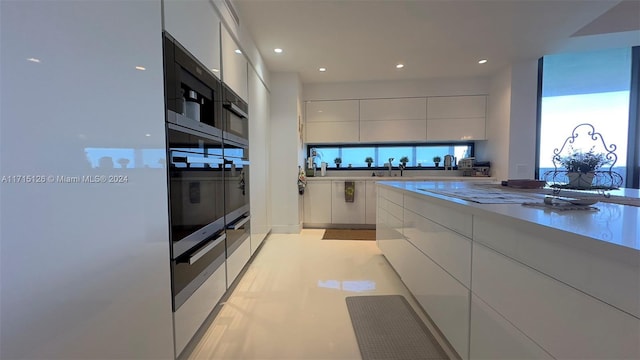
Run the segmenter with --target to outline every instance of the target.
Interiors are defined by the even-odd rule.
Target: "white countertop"
[[[483,204],[434,193],[428,190],[446,190],[465,189],[475,186],[472,183],[461,181],[385,181],[380,184],[406,190],[412,193],[430,197],[442,201],[471,213],[493,216],[501,216],[539,225],[552,229],[567,232],[636,250],[640,252],[640,207],[621,205],[611,203],[599,202],[594,205],[599,211],[559,211],[530,207],[519,204]],[[523,195],[529,196],[542,202],[544,195],[527,193]],[[634,190],[619,192],[627,196],[639,193]],[[508,187],[503,190],[509,192]]]

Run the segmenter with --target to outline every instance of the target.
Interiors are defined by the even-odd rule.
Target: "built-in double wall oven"
[[[168,190],[171,249],[171,265],[173,301],[173,310],[177,311],[202,284],[218,269],[225,266],[226,248],[224,185],[225,162],[223,157],[222,84],[169,34],[164,33],[164,57],[167,148]]]
[[[164,36],[164,49],[167,150],[168,191],[171,249],[171,265],[173,300],[173,310],[177,311],[215,271],[225,266],[225,261],[249,235],[250,227],[249,183],[248,106],[243,100],[221,82],[165,31]]]

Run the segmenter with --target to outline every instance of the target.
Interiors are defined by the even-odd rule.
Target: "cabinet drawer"
[[[440,205],[435,205],[422,198],[421,198],[408,195],[404,197],[404,207],[407,209],[449,229],[453,230],[469,238],[472,236],[472,228],[473,220],[471,214],[466,214],[450,208]]]
[[[402,207],[403,205],[403,197],[404,199],[403,193],[398,190],[396,190],[388,188],[382,188],[382,191],[380,192],[380,196]]]
[[[474,224],[474,240],[567,284],[630,313],[640,318],[640,263],[637,252],[630,249],[580,237],[572,234],[549,230],[552,234],[540,234],[540,227],[521,224],[517,227],[511,222],[476,218]]]
[[[547,352],[532,341],[524,334],[519,330],[513,326],[499,314],[492,309],[476,296],[472,294],[471,298],[470,355],[470,359],[502,359],[506,360],[519,359],[554,359]]]
[[[467,238],[458,234],[427,219],[410,211],[404,210],[404,219],[403,234],[411,243],[468,288],[470,288],[471,262],[471,241]]]
[[[469,301],[470,291],[426,256],[421,253],[418,249],[411,245],[411,250],[404,256],[400,274],[404,283],[460,356],[467,359],[468,349],[469,323]]]
[[[474,293],[521,331],[556,358],[640,359],[640,320],[611,306],[498,253],[478,243],[473,244],[473,280],[472,289]]]

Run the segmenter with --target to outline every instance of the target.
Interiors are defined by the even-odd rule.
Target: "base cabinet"
[[[247,237],[239,247],[230,255],[229,254],[226,261],[227,277],[226,275],[227,283],[227,288],[231,286],[233,282],[250,259],[251,255],[250,237]]]
[[[346,202],[345,185],[345,181],[333,181],[332,184],[331,209],[331,223],[336,224],[365,224],[365,210],[366,206],[365,201],[365,181],[354,181],[355,185],[355,191],[352,202]]]
[[[506,360],[519,359],[553,359],[553,357],[531,340],[523,333],[512,325],[503,317],[492,309],[485,303],[476,296],[472,294],[471,299],[470,348],[470,359],[502,359]]]
[[[309,181],[305,189],[304,198],[304,224],[327,224],[331,223],[331,199],[332,186],[331,181],[321,181],[317,182]]]
[[[226,270],[225,266],[220,266],[209,278],[174,314],[175,343],[177,355],[181,354],[184,349],[194,335],[212,311],[214,307],[224,294],[227,289],[226,284]]]

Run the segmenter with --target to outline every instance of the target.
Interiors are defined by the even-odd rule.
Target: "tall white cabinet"
[[[248,102],[248,63],[240,47],[233,38],[230,33],[226,28],[222,27],[221,33],[222,69],[222,81],[226,84],[239,96],[244,100]]]
[[[0,327],[0,359],[174,359],[169,256],[167,186],[165,153],[161,1],[0,1],[1,106],[0,139],[0,176],[37,175],[28,182],[3,182],[0,186],[0,275]],[[105,182],[64,182],[60,177],[105,176]],[[107,169],[97,169],[100,157],[111,158],[114,166]],[[119,158],[130,158],[125,168]]]

